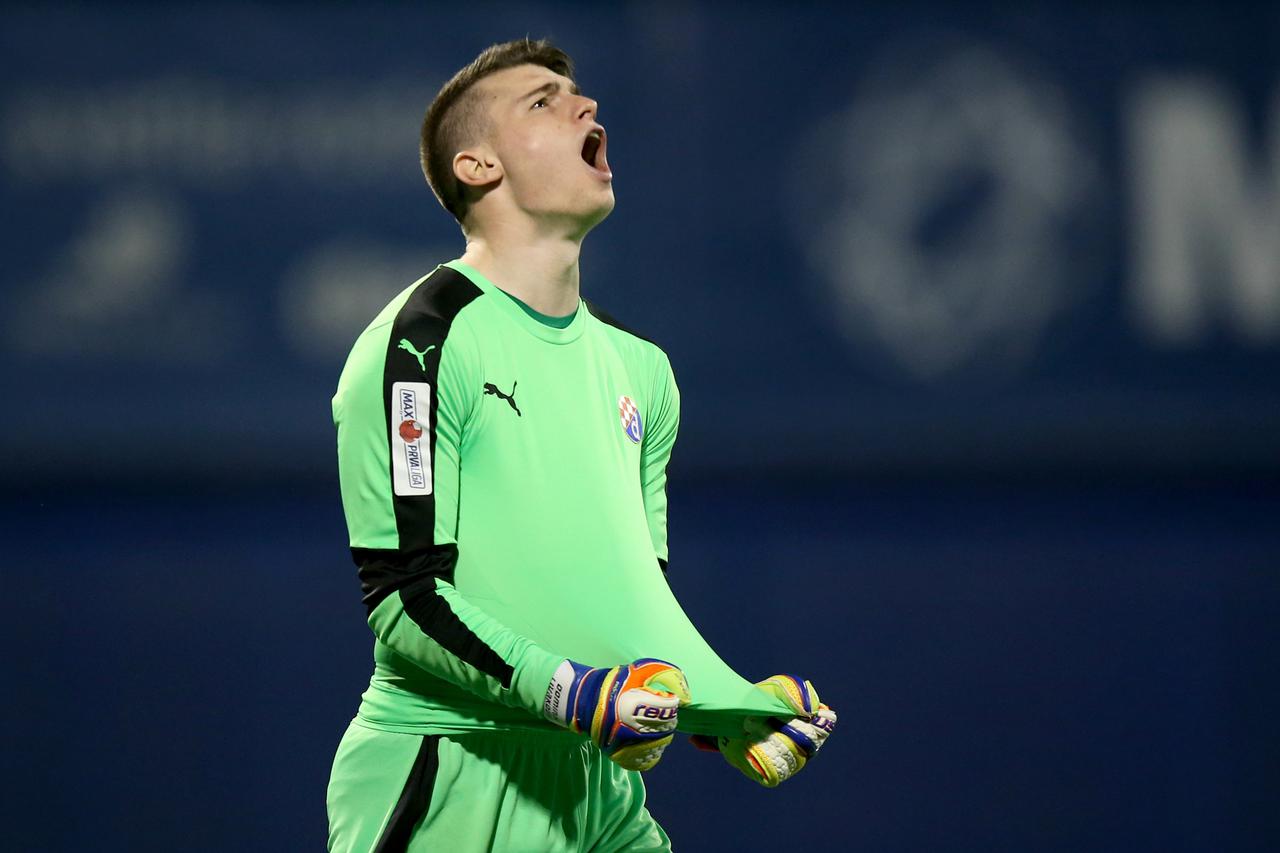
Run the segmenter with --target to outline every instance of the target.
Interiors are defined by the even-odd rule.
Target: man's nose
[[[583,97],[581,106],[577,117],[580,119],[587,117],[594,120],[598,113],[598,106],[597,102],[590,98]]]

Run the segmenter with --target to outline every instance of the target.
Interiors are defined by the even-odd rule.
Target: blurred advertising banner
[[[601,6],[566,3],[391,7],[162,5],[26,8],[0,10],[0,211],[4,212],[0,347],[6,367],[1,477],[71,483],[114,476],[263,479],[328,476],[334,464],[328,403],[349,344],[389,296],[463,249],[460,233],[430,195],[417,164],[417,123],[439,84],[492,40],[549,36],[571,53],[609,131],[618,209],[584,244],[583,293],[668,349],[683,391],[682,471],[761,473],[1277,472],[1280,458],[1280,17],[1247,8],[1039,5],[1032,10],[934,3],[899,9],[715,4]]]

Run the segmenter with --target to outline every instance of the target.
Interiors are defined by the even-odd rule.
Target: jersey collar
[[[585,317],[588,313],[580,297],[574,319],[567,326],[561,329],[545,325],[530,316],[508,295],[474,268],[460,260],[454,259],[443,265],[462,274],[488,295],[493,297],[492,302],[498,309],[535,337],[553,344],[565,344],[573,342],[581,336],[585,328]]]

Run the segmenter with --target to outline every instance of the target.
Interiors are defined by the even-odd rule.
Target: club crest
[[[633,400],[628,396],[621,396],[618,401],[619,411],[622,427],[628,439],[634,443],[639,444],[643,437],[643,424],[638,408]]]

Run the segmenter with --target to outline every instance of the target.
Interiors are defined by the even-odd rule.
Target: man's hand
[[[786,722],[773,718],[747,718],[745,736],[741,738],[720,737],[717,741],[703,736],[693,736],[695,744],[704,749],[718,749],[727,760],[749,778],[766,787],[774,787],[798,773],[812,756],[817,753],[833,730],[837,719],[835,712],[821,703],[812,684],[795,676],[776,675],[755,685],[785,702],[797,716]]]
[[[610,759],[629,770],[648,770],[656,764],[676,731],[679,706],[689,702],[691,698],[685,677],[680,669],[664,661],[647,658],[607,669],[587,667],[566,659],[553,676],[544,701],[544,714],[550,719],[574,731],[587,734]]]

